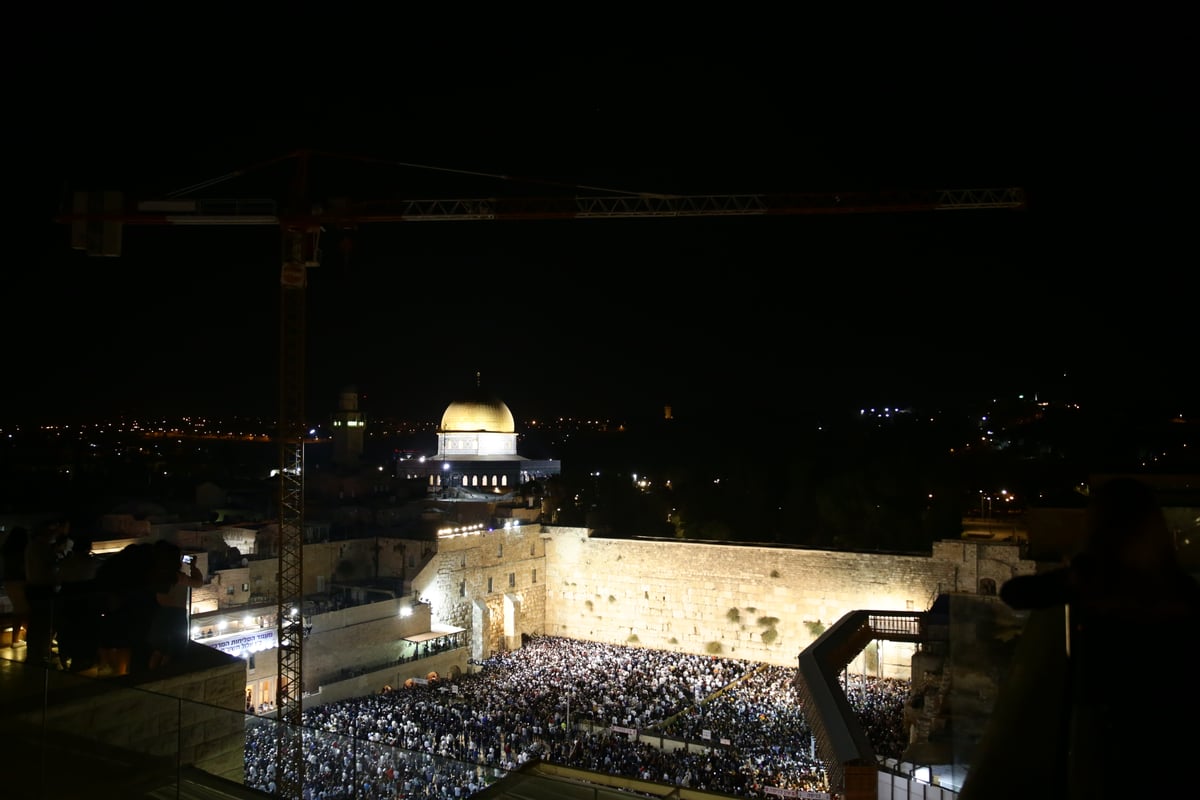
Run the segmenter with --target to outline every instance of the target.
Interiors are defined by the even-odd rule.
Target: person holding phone
[[[150,668],[158,668],[182,656],[190,637],[188,608],[191,590],[203,586],[205,581],[204,575],[196,564],[194,555],[185,553],[180,556],[179,565],[175,572],[174,580],[167,590],[156,593],[157,605],[154,624],[151,630]]]

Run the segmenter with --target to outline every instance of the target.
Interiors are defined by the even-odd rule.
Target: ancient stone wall
[[[521,634],[544,634],[546,598],[546,535],[540,525],[522,525],[514,527],[439,538],[437,552],[413,580],[414,594],[429,601],[436,623],[471,629],[471,658],[479,660],[499,651],[519,646]]]
[[[787,665],[824,630],[848,612],[859,609],[926,610],[938,592],[952,590],[956,566],[928,557],[686,542],[594,539],[581,529],[554,529],[547,543],[546,632],[551,635],[727,656]]]
[[[505,530],[484,531],[439,539],[438,551],[413,581],[417,594],[429,601],[435,621],[471,630],[471,659],[519,646],[521,634],[542,634],[723,656],[793,666],[798,654],[839,618],[854,610],[926,611],[940,592],[980,593],[981,587],[997,587],[1011,575],[1034,570],[1033,562],[1021,560],[1017,543],[936,542],[930,555],[853,552],[670,540],[593,539],[588,529],[527,525]],[[901,652],[889,647],[889,661],[904,662]]]

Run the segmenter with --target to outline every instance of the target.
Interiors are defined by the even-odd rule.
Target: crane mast
[[[281,233],[279,332],[278,506],[276,783],[278,796],[291,800],[302,798],[306,765],[302,738],[303,646],[304,443],[306,436],[306,339],[307,269],[320,265],[319,236],[325,225],[352,227],[359,224],[394,222],[776,216],[808,214],[897,213],[983,209],[1022,209],[1027,204],[1021,188],[948,189],[924,191],[711,195],[647,195],[401,200],[316,211],[306,196],[310,151],[298,151],[271,163],[295,156],[298,165],[285,209],[268,199],[170,199],[138,202],[135,211],[126,210],[121,192],[76,192],[71,213],[60,215],[56,221],[71,225],[71,246],[94,256],[119,256],[123,225],[277,226]]]
[[[303,651],[303,597],[305,374],[306,272],[312,254],[308,253],[309,232],[285,225],[282,234],[284,255],[280,283],[280,335],[278,444],[279,450],[277,611],[277,748],[281,761],[276,776],[281,798],[301,797],[305,764],[302,743]]]

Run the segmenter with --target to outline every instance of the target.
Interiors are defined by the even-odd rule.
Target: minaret
[[[338,409],[332,416],[333,463],[338,466],[357,466],[360,462],[364,447],[365,423],[364,415],[358,410],[358,393],[356,387],[350,386],[341,391]]]

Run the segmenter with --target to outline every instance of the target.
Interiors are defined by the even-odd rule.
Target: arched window
[[[502,477],[501,475],[501,485],[506,487],[508,486],[507,475],[503,475]]]
[[[980,595],[993,596],[996,594],[996,581],[992,578],[981,578],[979,582],[979,591]]]

